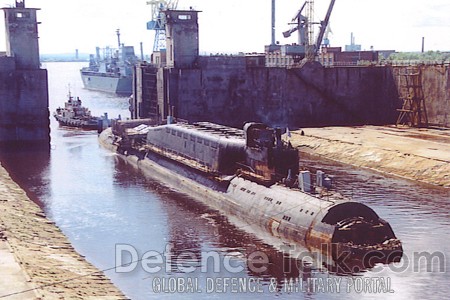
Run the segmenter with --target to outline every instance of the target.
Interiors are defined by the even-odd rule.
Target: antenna
[[[271,35],[271,45],[275,45],[275,14],[276,16],[275,11],[276,9],[275,0],[272,0],[272,12]]]
[[[25,8],[25,0],[17,0],[15,1],[16,3],[16,8]]]

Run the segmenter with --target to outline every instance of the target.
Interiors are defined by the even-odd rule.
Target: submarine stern
[[[332,206],[322,220],[322,223],[334,226],[334,230],[331,240],[331,255],[335,261],[340,262],[349,259],[353,260],[356,259],[367,265],[373,265],[376,263],[388,263],[400,261],[403,254],[402,245],[400,241],[395,235],[389,223],[381,218],[369,207],[361,203],[349,201]]]

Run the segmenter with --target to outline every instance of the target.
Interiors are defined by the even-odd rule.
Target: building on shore
[[[14,7],[2,8],[5,16],[6,42],[6,52],[0,53],[0,143],[4,145],[19,144],[30,144],[44,148],[50,148],[50,128],[47,71],[40,68],[38,36],[38,25],[36,13],[39,9],[35,8],[25,8],[25,0],[17,0]]]
[[[377,64],[379,60],[379,55],[378,51],[360,51],[362,50],[354,51],[342,51],[341,47],[323,47],[318,57],[319,62],[324,66],[337,66],[341,65],[348,66],[354,66],[366,64]]]

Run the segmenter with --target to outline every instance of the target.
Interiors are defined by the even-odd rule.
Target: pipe
[[[272,0],[272,20],[271,37],[271,45],[275,45],[275,0]]]

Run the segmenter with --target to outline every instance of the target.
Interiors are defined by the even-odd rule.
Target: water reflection
[[[416,186],[412,183],[338,165],[330,162],[311,159],[308,163],[337,176],[336,184],[343,192],[372,207],[384,218],[390,222],[396,234],[403,242],[406,256],[400,263],[388,265],[364,265],[357,261],[350,264],[337,264],[327,257],[323,257],[320,251],[311,251],[270,235],[265,231],[229,216],[225,216],[193,199],[143,175],[113,154],[98,147],[96,133],[58,128],[54,132],[52,153],[11,153],[2,157],[2,162],[27,191],[44,204],[46,212],[66,234],[79,252],[101,269],[111,268],[115,263],[115,244],[129,244],[137,249],[139,257],[148,251],[164,252],[169,244],[170,266],[156,273],[148,273],[140,267],[129,273],[106,272],[130,298],[139,299],[186,296],[184,294],[156,293],[152,284],[155,278],[181,277],[186,279],[197,278],[202,289],[206,288],[208,278],[232,278],[259,279],[265,293],[257,296],[268,298],[274,295],[284,298],[296,297],[300,294],[317,299],[342,298],[352,298],[360,295],[352,290],[348,293],[318,293],[313,291],[313,283],[317,278],[338,280],[339,287],[343,290],[356,278],[390,278],[396,291],[392,296],[406,295],[413,286],[415,296],[433,289],[433,285],[425,285],[433,277],[433,283],[444,286],[448,277],[437,272],[427,272],[425,267],[431,267],[436,271],[437,261],[427,261],[428,265],[419,265],[421,272],[414,272],[412,266],[398,273],[393,267],[401,268],[408,259],[411,264],[414,251],[441,251],[448,254],[448,245],[440,242],[447,234],[448,217],[447,190]],[[209,253],[217,253],[220,269],[216,272],[211,258],[205,266],[202,261]],[[292,283],[302,283],[302,290],[291,291]],[[203,296],[228,297],[220,294],[195,294],[191,298]],[[195,268],[190,274],[179,270],[179,266]],[[248,293],[238,295],[244,298],[253,298],[255,294]],[[426,195],[433,195],[433,201],[421,199]],[[249,263],[249,257],[256,254],[256,262]],[[232,266],[231,271],[223,267],[228,263]],[[443,296],[445,288],[435,294]],[[268,292],[272,284],[276,290]],[[267,257],[267,261],[261,258],[261,253]]]
[[[335,275],[342,276],[348,276],[358,274],[372,268],[375,264],[365,264],[360,261],[344,261],[337,265],[330,257],[323,256],[322,251],[317,250],[312,252],[298,244],[292,244],[285,240],[272,236],[266,231],[253,224],[248,224],[231,216],[225,216],[190,197],[165,186],[140,172],[119,158],[115,157],[116,172],[114,176],[114,181],[130,188],[138,184],[144,184],[148,192],[157,195],[167,219],[167,234],[165,248],[160,252],[169,264],[170,268],[153,275],[158,277],[171,276],[189,278],[194,277],[200,279],[200,287],[204,288],[206,278],[214,278],[218,276],[226,278],[233,277],[260,278],[266,290],[270,284],[274,284],[278,293],[283,294],[284,287],[290,282],[308,282],[308,278],[324,278]],[[154,278],[142,270],[138,270],[139,277],[149,279]],[[156,248],[139,248],[141,254]],[[229,263],[231,269],[240,271],[235,273],[223,268]],[[215,269],[214,259],[218,259],[218,269]],[[186,269],[192,270],[186,273]]]
[[[242,293],[238,298],[271,298],[340,299],[365,298],[418,299],[427,298],[442,299],[448,296],[448,273],[439,272],[440,261],[423,259],[418,263],[419,270],[415,272],[413,254],[420,251],[450,253],[448,226],[450,222],[448,218],[450,191],[378,174],[303,155],[303,164],[334,175],[337,188],[346,195],[369,206],[390,223],[397,237],[402,241],[405,254],[399,263],[342,268],[318,251],[311,251],[272,236],[265,231],[230,216],[225,216],[191,198],[145,176],[98,145],[96,133],[61,128],[52,120],[52,153],[6,153],[1,156],[2,163],[32,198],[44,206],[46,213],[65,233],[78,251],[100,269],[109,269],[116,264],[115,248],[118,243],[134,246],[140,258],[147,250],[162,253],[171,245],[168,253],[171,260],[167,272],[148,273],[141,266],[129,273],[106,272],[116,285],[133,299],[165,298],[229,298],[231,293],[185,294],[156,292],[152,284],[155,278],[171,277],[198,278],[204,289],[207,278],[231,278],[260,279],[266,294]],[[50,105],[52,109],[63,104],[67,93],[67,83],[72,83],[72,87],[81,87],[78,69],[84,64],[49,63]],[[77,94],[96,116],[108,110],[110,116],[121,114],[125,117],[128,106],[127,100],[75,88],[72,94]],[[394,293],[372,293],[355,291],[354,286],[347,291],[347,287],[357,278],[370,279],[377,278],[390,279]],[[311,287],[315,279],[330,279],[339,281],[334,285],[341,288],[341,292],[315,292],[311,289],[297,291],[286,289],[284,284],[298,280]],[[204,273],[201,269],[201,260],[211,251],[218,254],[221,268],[216,272],[211,261]],[[267,262],[258,257],[253,269],[247,258],[254,253],[265,253]],[[179,265],[196,267],[192,273],[180,272]],[[242,271],[235,273],[224,268],[227,262],[234,268],[242,267]],[[183,256],[186,251],[192,252],[195,257]],[[277,289],[267,293],[272,282]],[[444,262],[447,271],[450,267],[449,259]]]
[[[310,260],[316,256],[298,245],[283,244],[282,241],[269,235],[259,229],[229,218],[195,200],[186,195],[181,194],[147,177],[146,188],[150,193],[156,193],[167,218],[167,232],[166,243],[163,252],[168,251],[167,256],[170,263],[170,269],[156,275],[162,276],[173,275],[189,277],[205,278],[221,276],[226,277],[260,277],[267,283],[274,279],[279,286],[287,279],[305,277],[304,268],[308,273],[313,263],[317,266],[317,262]],[[117,157],[115,161],[116,166],[115,181],[130,188],[135,184],[142,184],[143,175]],[[256,237],[255,232],[279,247],[279,249],[263,240]],[[232,270],[241,270],[237,273],[230,272],[224,268],[229,262]],[[194,271],[187,274],[179,270],[188,268]],[[139,249],[141,253],[156,249],[155,248]],[[140,276],[144,278],[149,277],[142,272]],[[248,265],[249,257],[253,263]],[[308,260],[302,261],[302,257],[306,257]],[[214,264],[214,259],[219,259],[215,262],[219,265]],[[248,230],[241,230],[243,226]],[[127,168],[126,173],[121,171]],[[285,248],[286,252],[279,250]]]
[[[448,217],[448,211],[450,211],[450,202],[446,200],[450,199],[450,189],[446,189],[428,184],[416,182],[400,178],[360,169],[321,158],[314,157],[306,153],[302,153],[301,163],[314,171],[319,169],[334,176],[336,188],[345,195],[370,206],[383,210],[387,209],[394,213],[399,213],[399,210],[391,210],[390,208],[400,209],[402,214],[420,209],[420,215],[424,215],[431,214],[441,222],[446,225],[450,225],[450,220]]]
[[[0,152],[0,161],[3,167],[7,170],[14,181],[25,190],[28,196],[39,205],[43,208],[42,195],[49,193],[50,179],[49,173],[50,159],[50,150],[44,150],[29,149],[21,147],[16,148],[2,149]]]

